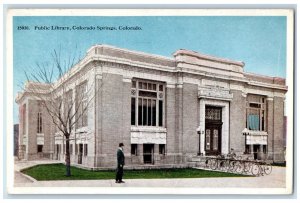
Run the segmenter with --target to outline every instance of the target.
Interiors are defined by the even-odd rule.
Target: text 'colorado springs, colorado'
[[[116,30],[142,30],[142,27],[138,26],[74,26],[61,26],[54,25],[50,26],[34,26],[34,29],[37,30],[46,30],[44,31],[51,30],[60,30],[65,31],[70,30],[70,31],[74,30],[81,31],[81,30],[86,31],[92,31],[96,30],[103,31],[107,30],[111,31]]]

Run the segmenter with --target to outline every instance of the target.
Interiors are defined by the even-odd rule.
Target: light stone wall
[[[179,144],[176,137],[176,127],[175,122],[176,116],[175,103],[176,105],[175,98],[175,88],[166,88],[166,99],[167,103],[165,104],[166,114],[166,120],[165,118],[166,123],[166,127],[167,131],[166,140],[167,145],[166,146],[166,153],[169,154],[173,154],[178,153],[180,152],[176,149]]]
[[[198,121],[198,107],[199,103],[198,98],[198,85],[186,83],[184,83],[183,86],[183,101],[182,108],[183,106],[182,113],[182,118],[177,118],[182,120],[182,125],[183,123],[182,129],[183,133],[182,134],[182,151],[183,155],[187,157],[189,156],[196,155],[198,151],[198,147],[199,137],[197,133]]]
[[[285,146],[284,139],[284,131],[283,133],[284,126],[283,128],[284,122],[284,109],[283,111],[284,105],[284,99],[280,97],[274,97],[274,115],[276,115],[274,118],[274,133],[273,137],[274,143],[274,161],[278,162],[282,162],[285,159],[284,154],[284,144]]]
[[[102,160],[99,165],[114,166],[116,161],[116,150],[118,147],[118,143],[126,141],[123,136],[123,117],[122,119],[123,111],[123,76],[114,74],[106,74],[102,79],[103,83],[102,88],[102,131],[100,132],[102,135],[102,141],[100,145],[102,149]],[[129,153],[130,146],[125,145],[125,153]],[[129,105],[126,109],[130,109]],[[130,94],[130,87],[128,92]],[[128,97],[130,96],[128,93]],[[125,131],[125,125],[124,128]],[[127,126],[129,128],[131,127]]]
[[[234,148],[235,152],[241,154],[245,152],[245,137],[242,133],[242,132],[246,126],[246,98],[244,94],[244,97],[242,91],[234,90],[229,91],[233,94],[233,98],[230,102],[230,122],[229,120],[230,126],[230,148]]]
[[[46,109],[47,108],[39,107],[38,105],[38,101],[29,99],[26,102],[27,129],[26,148],[26,154],[25,158],[28,160],[34,160],[38,158],[50,158],[51,144],[50,140],[51,138],[51,123],[47,122],[52,119],[51,118]],[[38,134],[37,131],[37,118],[38,112],[42,112],[42,133]],[[37,145],[39,144],[43,145],[43,152],[38,154],[37,149]],[[21,133],[23,133],[22,130]],[[22,141],[24,140],[19,140]]]

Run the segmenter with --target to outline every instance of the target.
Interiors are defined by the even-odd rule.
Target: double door
[[[221,154],[221,130],[222,124],[219,123],[217,124],[206,123],[205,134],[205,150],[207,155],[216,155]]]
[[[222,109],[221,107],[211,106],[206,106],[205,109],[205,151],[206,155],[216,155],[221,154],[221,142],[222,142],[221,138],[222,138],[221,134],[222,130]]]

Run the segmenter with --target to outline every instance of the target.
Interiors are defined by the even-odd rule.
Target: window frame
[[[88,89],[88,85],[87,81],[85,81],[76,86],[76,106],[75,108],[77,109],[76,116],[76,121],[77,119],[76,125],[76,129],[80,129],[80,128],[88,126]],[[82,114],[79,118],[77,117],[81,114]],[[78,100],[80,99],[81,101]]]
[[[144,127],[165,127],[165,107],[166,101],[165,94],[166,90],[165,83],[161,82],[148,80],[138,79],[133,79],[131,85],[132,83],[131,92],[131,126]],[[146,111],[146,116],[143,115]],[[148,97],[146,95],[148,91]],[[150,113],[148,112],[150,108]],[[156,94],[156,97],[153,96]],[[132,118],[134,115],[134,119]]]
[[[83,144],[83,156],[87,156],[88,154],[88,144]]]
[[[42,112],[38,112],[37,117],[37,132],[38,134],[42,134],[43,132],[43,127],[42,116]]]
[[[267,101],[265,96],[261,95],[252,95],[252,94],[247,96],[246,105],[246,128],[250,130],[249,127],[249,122],[248,118],[250,114],[251,111],[257,111],[260,113],[252,115],[259,115],[259,125],[258,130],[256,129],[254,130],[259,131],[266,131],[267,128],[266,123],[267,125],[266,119],[267,121],[266,117],[267,113],[266,102]],[[256,107],[253,106],[258,106]]]

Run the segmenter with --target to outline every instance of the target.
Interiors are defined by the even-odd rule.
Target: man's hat
[[[121,147],[125,145],[123,143],[119,143],[119,147]]]

